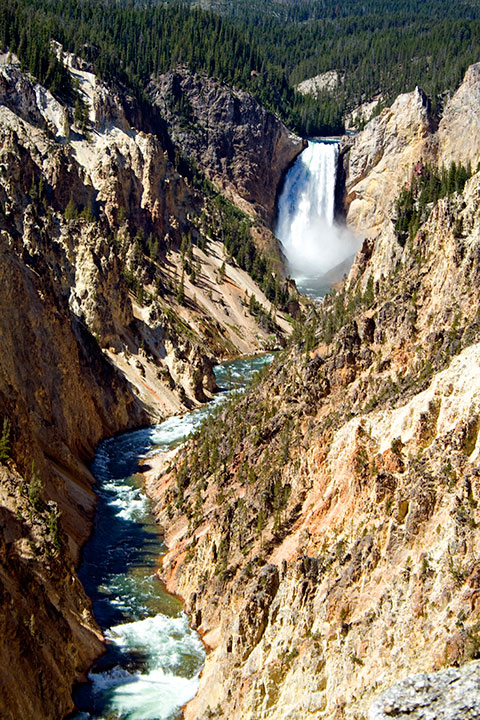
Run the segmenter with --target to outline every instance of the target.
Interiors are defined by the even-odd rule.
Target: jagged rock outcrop
[[[353,140],[347,139],[342,149],[346,156],[346,191],[347,223],[356,230],[372,234],[378,233],[383,223],[391,217],[395,201],[402,186],[411,177],[412,169],[420,158],[428,159],[432,152],[432,137],[435,127],[435,122],[430,110],[429,100],[420,89],[416,88],[413,92],[401,95],[395,101],[390,108],[385,109],[364,128]]]
[[[437,133],[439,160],[448,165],[453,161],[465,164],[471,163],[473,167],[477,167],[480,157],[480,62],[469,67],[461,85],[448,101],[444,109]]]
[[[300,82],[295,89],[302,94],[316,96],[321,92],[327,91],[330,92],[334,92],[343,78],[340,77],[338,70],[331,70]]]
[[[429,100],[419,88],[412,92],[399,96],[389,109],[385,109],[375,118],[354,138],[345,138],[342,142],[341,149],[345,174],[347,222],[352,228],[373,236],[379,233],[383,225],[389,222],[393,214],[395,202],[402,187],[410,184],[414,170],[418,162],[449,167],[452,162],[470,164],[475,169],[480,158],[480,133],[478,120],[480,104],[480,64],[474,64],[468,69],[461,85],[446,103],[439,122],[431,113]]]
[[[365,101],[348,113],[345,117],[345,130],[355,130],[362,126],[371,119],[373,115],[377,115],[383,100],[381,93],[380,95],[370,100]]]
[[[209,179],[240,207],[248,211],[254,211],[271,226],[274,219],[275,202],[278,186],[287,168],[306,145],[305,141],[293,134],[272,114],[268,112],[253,98],[245,92],[232,89],[215,79],[202,75],[194,75],[184,68],[178,68],[155,79],[151,84],[149,90],[155,104],[159,107],[171,130],[173,140],[185,155],[193,160]]]
[[[271,304],[245,272],[230,265],[223,251],[195,248],[189,251],[189,265],[201,268],[198,283],[182,269],[186,259],[178,253],[181,237],[211,233],[211,223],[222,224],[174,167],[158,136],[138,131],[126,118],[136,112],[78,62],[70,55],[66,57],[88,110],[87,128],[76,128],[72,111],[12,65],[1,66],[2,85],[0,123],[4,129],[4,166],[17,182],[23,172],[22,188],[11,189],[24,211],[26,203],[17,194],[33,192],[44,206],[68,216],[61,230],[50,228],[57,240],[49,262],[58,264],[57,276],[69,298],[70,308],[99,340],[114,365],[133,382],[145,403],[149,391],[146,384],[162,397],[157,404],[158,416],[181,409],[184,395],[194,402],[203,395],[194,385],[188,369],[184,378],[176,371],[173,382],[180,392],[180,398],[156,376],[159,363],[164,376],[170,364],[165,344],[179,318],[193,329],[198,355],[223,355],[239,351],[254,351],[270,340],[273,326],[265,331],[243,308],[245,293],[254,294],[268,313]],[[125,279],[134,285],[143,302],[131,301]],[[192,300],[182,306],[175,299],[182,281],[184,295]],[[217,282],[223,260],[227,261],[226,282]],[[151,352],[138,352],[148,341]],[[196,315],[204,316],[205,333]],[[157,367],[148,371],[152,355]],[[11,214],[8,196],[4,208]],[[278,317],[284,332],[289,327]],[[140,307],[148,299],[149,309]],[[39,252],[32,241],[32,253]]]

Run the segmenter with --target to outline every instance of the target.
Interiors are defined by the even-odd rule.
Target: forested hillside
[[[110,80],[114,77],[128,87],[139,98],[143,96],[150,77],[182,63],[250,91],[268,108],[275,111],[289,126],[306,135],[341,131],[343,114],[380,91],[387,103],[400,93],[421,85],[440,107],[442,93],[457,86],[468,65],[477,60],[480,43],[480,7],[471,1],[455,5],[444,0],[391,2],[376,0],[367,3],[351,0],[340,5],[332,0],[320,3],[312,0],[284,3],[245,0],[235,3],[223,1],[210,3],[145,3],[61,0],[3,0],[0,4],[0,43],[18,52],[28,69],[57,92],[68,92],[68,79],[51,55],[49,41],[54,38],[93,64],[96,72]],[[338,70],[341,80],[339,87],[332,93],[325,92],[319,98],[305,97],[294,91],[294,85],[307,78],[332,69]]]
[[[416,0],[373,0],[366,2],[351,0],[340,3],[333,0],[293,0],[287,3],[244,0],[235,3],[221,0],[210,5],[231,17],[239,27],[246,28],[249,35],[263,48],[268,67],[281,68],[292,86],[308,78],[335,68],[343,78],[343,83],[333,98],[327,93],[321,100],[325,115],[331,118],[381,91],[388,103],[400,93],[411,90],[419,84],[432,98],[457,86],[469,64],[478,60],[480,35],[479,6],[472,2],[453,4],[442,0],[427,2]],[[299,109],[300,115],[308,123],[304,108]]]

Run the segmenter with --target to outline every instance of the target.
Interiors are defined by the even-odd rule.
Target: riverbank
[[[218,392],[210,403],[182,416],[172,416],[158,425],[109,439],[99,446],[92,469],[97,481],[98,506],[93,536],[86,546],[79,574],[93,604],[95,614],[107,641],[106,652],[89,673],[89,683],[78,687],[74,697],[80,711],[73,717],[77,720],[100,720],[115,712],[115,717],[136,720],[170,720],[181,717],[181,707],[194,696],[205,655],[202,640],[192,628],[179,597],[168,592],[158,575],[160,559],[168,549],[151,513],[151,481],[163,460],[170,461],[184,440],[232,393],[241,389],[256,371],[272,359],[272,354],[237,359],[216,368],[217,383],[224,392]]]

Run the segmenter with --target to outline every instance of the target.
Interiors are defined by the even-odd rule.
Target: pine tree
[[[0,461],[3,465],[10,457],[10,441],[11,427],[10,423],[7,418],[4,418],[3,425],[2,433],[0,437]]]
[[[65,209],[64,214],[64,218],[69,221],[72,220],[77,219],[79,214],[77,205],[74,201],[72,196],[70,196],[70,199]]]

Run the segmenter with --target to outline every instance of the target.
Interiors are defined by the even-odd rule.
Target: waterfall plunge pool
[[[259,369],[273,360],[272,353],[233,361],[215,367],[217,383],[222,390],[209,404],[182,416],[174,416],[153,427],[131,432],[106,440],[98,447],[92,469],[97,481],[98,502],[93,535],[84,548],[79,576],[93,604],[95,616],[107,639],[107,651],[89,674],[89,682],[77,687],[74,696],[78,710],[71,720],[175,720],[181,717],[181,707],[195,695],[205,655],[200,636],[190,628],[180,600],[167,593],[156,572],[165,549],[152,515],[150,502],[142,489],[139,461],[177,446],[199,427],[203,419],[234,392],[241,390]]]
[[[332,285],[341,280],[352,264],[353,258],[360,246],[360,240],[344,226],[335,221],[335,194],[338,158],[338,141],[325,139],[318,141],[309,141],[308,147],[301,153],[287,173],[278,201],[275,234],[279,239],[288,263],[289,270],[301,292],[315,299],[321,299]]]

